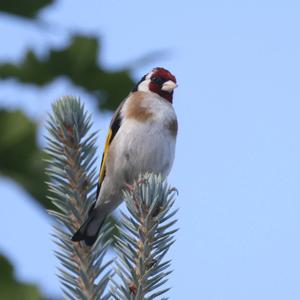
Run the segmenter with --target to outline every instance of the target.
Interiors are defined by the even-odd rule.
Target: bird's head
[[[177,87],[176,80],[175,76],[167,70],[163,68],[159,67],[155,68],[150,72],[142,77],[142,78],[137,84],[133,90],[133,92],[136,91],[151,92],[155,93],[159,95],[171,103],[172,103],[173,94],[173,90]]]

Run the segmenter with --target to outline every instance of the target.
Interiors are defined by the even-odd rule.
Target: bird
[[[133,184],[140,174],[147,173],[161,174],[163,178],[167,177],[173,164],[175,153],[176,139],[178,128],[177,116],[173,107],[173,93],[177,85],[175,76],[169,71],[161,67],[156,67],[142,77],[129,94],[120,104],[113,115],[108,132],[102,157],[95,201],[89,210],[87,218],[71,239],[75,242],[84,241],[87,246],[92,246],[97,239],[100,230],[105,220],[122,201],[123,190]]]

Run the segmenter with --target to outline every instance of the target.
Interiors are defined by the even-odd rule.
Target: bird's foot
[[[136,181],[136,182],[132,184],[126,183],[125,184],[126,187],[131,191],[133,191],[135,189],[136,185],[142,184],[146,182],[147,180],[143,178]]]
[[[143,178],[142,178],[137,181],[136,182],[137,185],[146,183],[147,181],[147,179]]]
[[[135,187],[135,185],[133,184],[125,183],[125,187],[131,191],[133,191]]]

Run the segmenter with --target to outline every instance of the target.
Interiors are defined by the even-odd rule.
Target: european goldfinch
[[[122,190],[129,186],[137,179],[139,175],[148,172],[160,174],[164,177],[168,175],[172,166],[174,158],[177,132],[178,127],[176,115],[172,105],[173,91],[177,86],[175,77],[167,70],[163,68],[157,67],[143,77],[137,84],[128,96],[119,106],[113,116],[110,124],[110,128],[107,136],[101,165],[98,185],[97,189],[96,200],[89,213],[87,219],[72,238],[72,241],[80,241],[84,240],[89,247],[95,242],[100,229],[106,218],[122,201]]]

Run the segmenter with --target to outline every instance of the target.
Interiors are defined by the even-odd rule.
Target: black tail
[[[92,246],[95,242],[97,239],[100,230],[105,220],[105,216],[104,216],[97,210],[92,207],[91,211],[90,211],[87,219],[73,236],[71,240],[76,242],[83,241],[85,242],[87,246]]]

